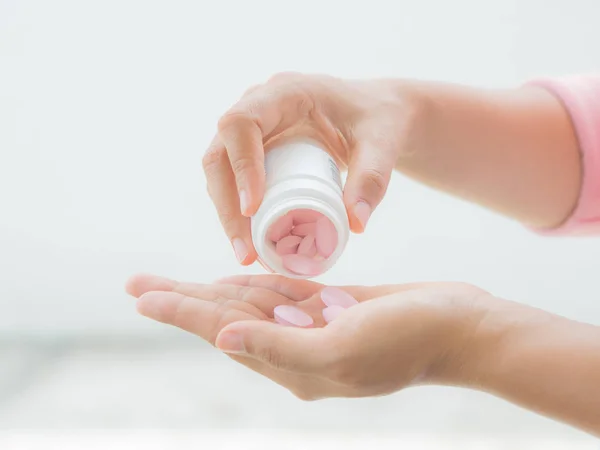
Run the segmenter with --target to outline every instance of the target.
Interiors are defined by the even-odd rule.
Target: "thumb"
[[[348,175],[344,190],[344,199],[352,231],[360,233],[364,231],[368,221],[374,209],[379,205],[387,190],[396,161],[396,153],[394,149],[378,147],[367,140],[358,142],[352,152],[348,167]]]
[[[215,342],[216,347],[227,353],[241,355],[246,355],[265,363],[273,368],[306,373],[315,371],[324,366],[327,353],[323,346],[324,329],[304,329],[284,326],[265,321],[252,320],[236,322],[227,326],[219,332]]]

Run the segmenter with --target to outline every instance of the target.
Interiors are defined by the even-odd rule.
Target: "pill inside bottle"
[[[338,168],[332,157],[317,144],[309,141],[296,141],[284,144],[267,152],[265,156],[266,189],[262,204],[251,220],[252,237],[259,261],[268,271],[298,278],[310,278],[323,274],[332,267],[343,252],[349,237],[349,226],[347,214],[343,200],[342,184]]]
[[[324,262],[332,255],[338,244],[338,236],[335,226],[327,217],[320,213],[309,209],[298,209],[289,212],[277,220],[270,228],[267,236],[276,253],[281,259],[283,267],[297,275],[310,276],[316,276],[323,272]]]

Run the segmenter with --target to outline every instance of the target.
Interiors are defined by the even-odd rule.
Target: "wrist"
[[[395,134],[391,141],[397,144],[395,170],[403,170],[407,160],[411,160],[413,156],[427,147],[427,134],[431,131],[430,127],[437,107],[434,96],[432,95],[430,83],[406,79],[373,80],[373,88],[380,91],[379,96],[382,100],[382,106],[386,111],[386,117],[393,118]]]
[[[495,390],[498,381],[498,377],[503,378],[501,374],[506,368],[517,369],[512,364],[507,362],[513,358],[525,344],[531,336],[536,336],[541,330],[545,330],[560,318],[544,311],[489,295],[481,298],[476,302],[471,328],[464,335],[462,340],[458,342],[454,355],[454,363],[448,365],[448,371],[446,378],[450,384],[485,391]]]
[[[487,355],[493,353],[502,340],[505,333],[510,325],[505,321],[505,317],[510,317],[510,313],[504,312],[512,303],[501,300],[483,290],[467,284],[457,283],[450,283],[440,286],[441,295],[437,298],[435,290],[428,294],[434,300],[429,302],[428,315],[429,344],[422,351],[426,353],[427,364],[418,380],[422,384],[449,385],[471,387],[472,382],[478,378],[479,366],[486,363]]]

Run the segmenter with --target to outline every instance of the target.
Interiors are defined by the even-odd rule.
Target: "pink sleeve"
[[[545,88],[556,96],[564,105],[571,117],[577,135],[582,156],[583,174],[582,186],[578,203],[570,218],[561,226],[556,229],[542,231],[543,234],[556,235],[600,235],[600,75],[570,77],[559,79],[541,79],[528,83]]]

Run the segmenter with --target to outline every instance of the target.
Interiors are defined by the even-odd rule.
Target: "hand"
[[[348,309],[326,326],[322,316],[323,304],[319,296],[324,285],[309,281],[289,279],[274,275],[232,277],[210,285],[177,282],[154,276],[136,276],[129,281],[127,291],[138,299],[137,307],[140,313],[155,320],[176,326],[195,334],[224,351],[232,358],[290,390],[299,398],[310,400],[328,397],[356,397],[388,394],[410,385],[429,383],[452,383],[467,354],[471,353],[471,339],[486,311],[486,293],[478,288],[457,283],[426,283],[372,287],[347,286],[342,289],[358,300],[359,304]],[[273,323],[273,309],[279,305],[293,305],[314,317],[314,327],[309,329],[288,327]]]
[[[348,176],[344,191],[344,200],[353,232],[363,232],[369,218],[384,196],[393,170],[401,151],[407,151],[411,129],[418,111],[415,95],[417,90],[399,93],[397,85],[380,80],[368,81],[348,81],[326,76],[315,76],[296,74],[281,74],[272,78],[266,84],[252,88],[219,121],[218,131],[203,160],[209,193],[215,205],[221,222],[241,264],[248,265],[255,261],[256,253],[251,239],[249,218],[257,211],[264,195],[264,149],[283,139],[295,136],[309,137],[321,142],[343,169],[348,167]]]

